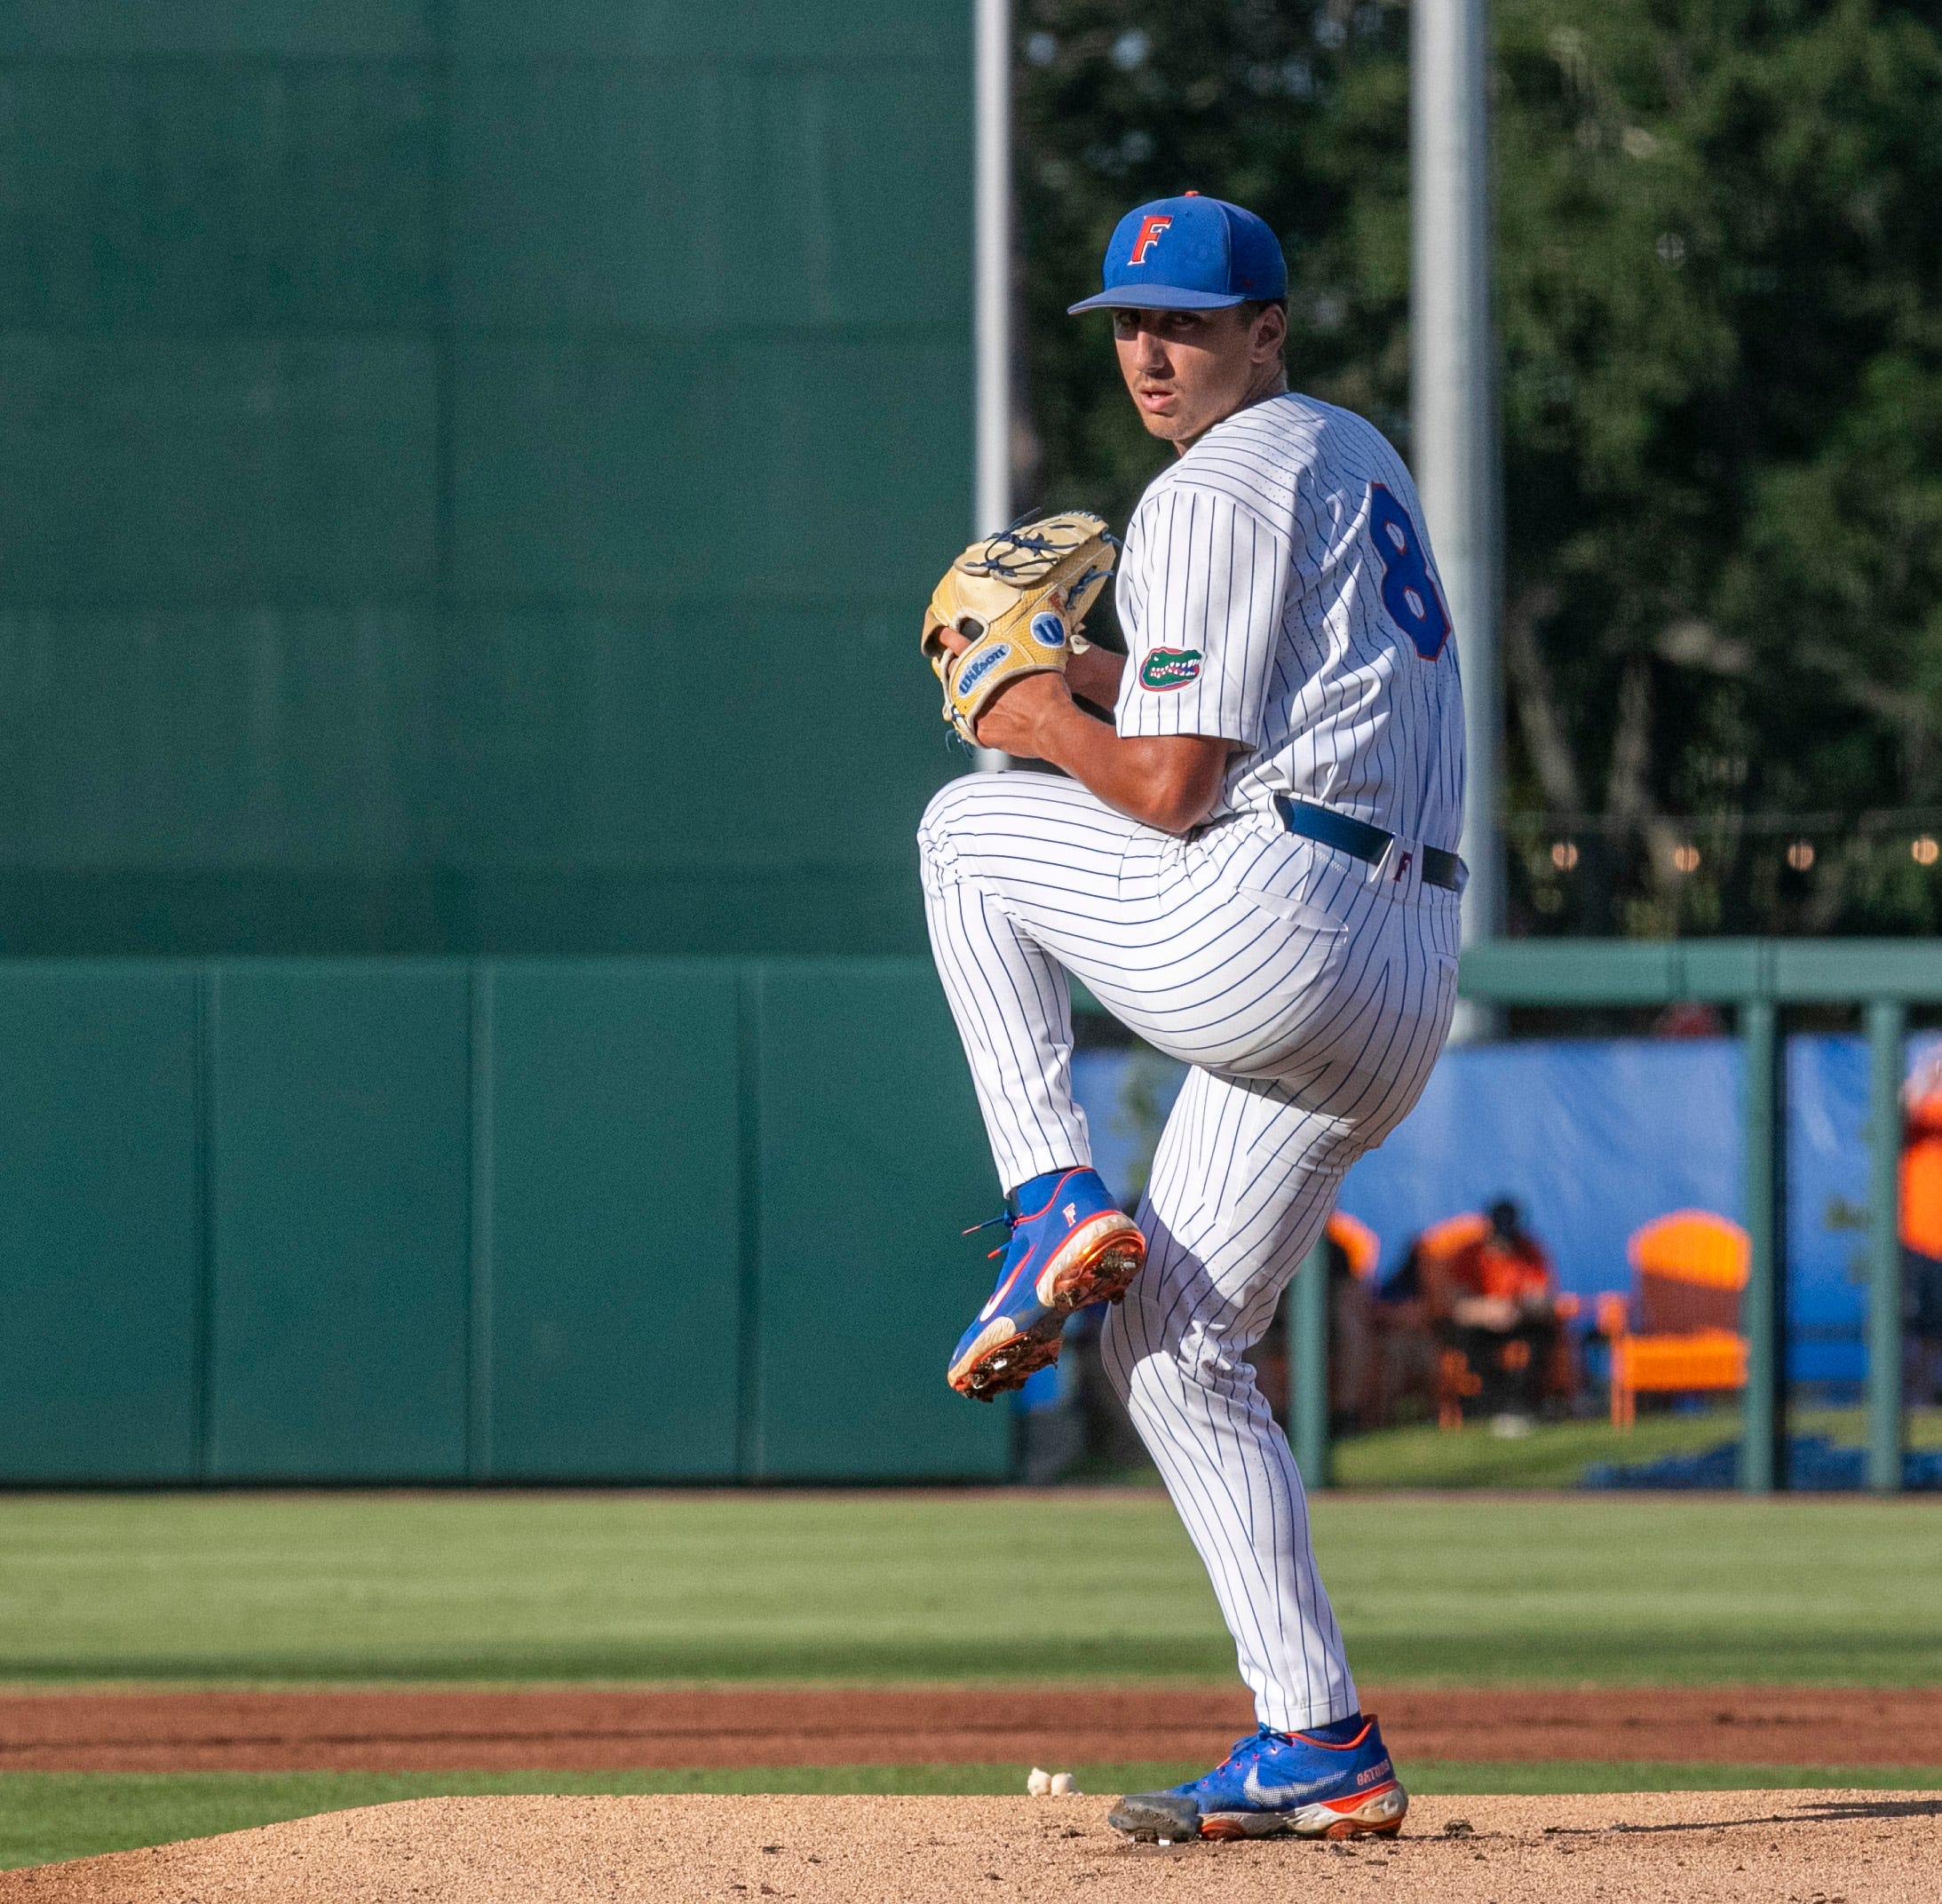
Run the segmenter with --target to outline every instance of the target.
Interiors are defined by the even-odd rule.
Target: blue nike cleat
[[[1111,1826],[1137,1840],[1239,1839],[1281,1835],[1335,1838],[1367,1835],[1393,1836],[1399,1831],[1409,1804],[1373,1717],[1360,1717],[1320,1729],[1320,1735],[1263,1731],[1238,1743],[1222,1764],[1200,1779],[1169,1789],[1122,1797],[1108,1814]]]
[[[1145,1241],[1132,1219],[1117,1208],[1094,1170],[1080,1167],[1036,1178],[1019,1188],[1020,1214],[1001,1218],[1011,1229],[996,1288],[953,1353],[947,1380],[959,1392],[983,1401],[1021,1384],[1032,1373],[1058,1361],[1065,1321],[1071,1313],[1101,1300],[1118,1300],[1145,1263]]]

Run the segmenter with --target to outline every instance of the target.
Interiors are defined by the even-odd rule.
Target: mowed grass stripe
[[[18,1682],[696,1679],[733,1681],[1199,1680],[1232,1677],[1233,1656],[1200,1565],[1163,1498],[1054,1491],[974,1494],[23,1495],[0,1498],[0,1678]],[[1942,1684],[1942,1503],[1928,1501],[1361,1497],[1317,1503],[1316,1543],[1361,1677],[1388,1684]]]
[[[0,1773],[0,1868],[46,1863],[257,1827],[316,1813],[426,1797],[491,1794],[765,1793],[1022,1794],[1025,1767],[1005,1765],[863,1765],[812,1768],[751,1767],[735,1771],[566,1773]],[[1942,1766],[1730,1765],[1658,1762],[1510,1764],[1417,1762],[1403,1767],[1410,1789],[1423,1795],[1817,1789],[1942,1789]],[[1137,1763],[1073,1767],[1085,1797],[1042,1802],[1083,1807],[1090,1822],[1111,1795],[1180,1781],[1205,1767]]]

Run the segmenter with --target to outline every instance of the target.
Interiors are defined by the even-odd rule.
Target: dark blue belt
[[[1346,853],[1367,864],[1379,864],[1394,843],[1396,837],[1384,829],[1328,808],[1276,794],[1272,802],[1288,832]],[[1421,876],[1423,883],[1453,892],[1461,891],[1463,866],[1458,855],[1442,849],[1423,846]]]

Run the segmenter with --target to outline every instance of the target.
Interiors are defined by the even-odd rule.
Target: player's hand
[[[1060,709],[1073,709],[1073,699],[1061,675],[1047,672],[1021,677],[1001,689],[979,717],[973,729],[979,745],[1023,758],[1044,758],[1039,737],[1043,721],[1057,718]],[[971,643],[955,629],[941,630],[939,639],[955,654],[961,654]]]
[[[973,726],[979,745],[1000,750],[1020,758],[1043,758],[1047,755],[1042,737],[1047,723],[1058,718],[1061,711],[1077,711],[1062,676],[1055,673],[1041,673],[1020,678],[1000,689]]]

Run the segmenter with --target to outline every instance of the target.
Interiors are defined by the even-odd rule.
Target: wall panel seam
[[[215,1329],[216,1325],[215,1141],[216,1044],[219,994],[218,967],[206,964],[194,974],[194,1042],[192,1085],[194,1214],[197,1267],[193,1396],[194,1411],[193,1472],[205,1484],[213,1478]]]
[[[761,1405],[760,1337],[762,1212],[761,968],[751,962],[736,962],[737,1157],[736,1187],[738,1270],[735,1472],[745,1482],[761,1478],[765,1466]]]
[[[469,1143],[470,1162],[468,1244],[465,1471],[469,1480],[485,1480],[494,1473],[493,1406],[495,1138],[494,966],[482,961],[469,966]]]

